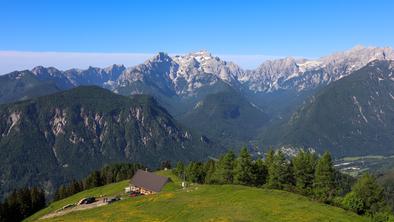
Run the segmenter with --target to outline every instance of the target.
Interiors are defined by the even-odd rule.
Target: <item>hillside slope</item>
[[[253,138],[258,129],[264,126],[268,121],[268,115],[258,107],[250,102],[238,92],[230,88],[218,93],[210,94],[198,102],[194,109],[187,113],[179,119],[180,122],[187,126],[205,133],[218,140],[230,147],[235,145],[236,141],[247,141]]]
[[[341,79],[329,85],[318,93],[295,113],[293,115],[289,122],[275,130],[269,131],[265,137],[266,141],[276,141],[283,144],[289,144],[307,147],[313,147],[320,151],[326,149],[330,150],[333,154],[342,156],[349,155],[390,154],[394,154],[393,144],[394,140],[394,61],[373,61],[366,66],[348,76]]]
[[[101,167],[106,164],[120,162],[138,162],[150,167],[158,167],[161,161],[170,160],[175,161],[179,160],[198,159],[206,157],[208,151],[212,153],[208,140],[197,135],[179,125],[171,116],[150,97],[141,95],[130,98],[118,95],[98,87],[79,87],[68,91],[17,103],[0,106],[0,200],[3,193],[22,186],[40,185],[50,192],[59,184],[72,178],[80,179],[92,171]]]
[[[128,198],[112,204],[87,210],[74,212],[61,216],[43,220],[43,221],[265,221],[269,222],[286,221],[328,221],[347,222],[368,221],[368,219],[342,209],[314,202],[309,200],[305,197],[283,191],[255,188],[233,185],[194,185],[185,190],[181,190],[165,191],[157,195],[145,196],[134,198]],[[91,191],[88,190],[52,204],[47,208],[39,212],[26,220],[29,221],[34,221],[48,213],[56,210],[67,204],[73,203],[88,195],[97,195],[101,194],[110,195],[116,194],[115,188],[120,192],[126,182],[122,182],[117,184],[111,184]]]

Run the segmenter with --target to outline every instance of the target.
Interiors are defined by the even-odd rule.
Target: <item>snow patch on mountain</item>
[[[224,61],[204,50],[183,55],[171,56],[161,52],[139,65],[127,68],[122,65],[113,65],[103,69],[92,67],[86,70],[75,69],[60,71],[52,67],[46,68],[40,66],[33,69],[33,73],[43,80],[54,80],[65,89],[81,85],[100,85],[117,92],[122,88],[129,88],[128,93],[143,93],[146,86],[155,88],[170,95],[175,94],[181,96],[192,96],[205,87],[211,87],[221,81],[237,89],[245,90],[257,93],[264,93],[290,89],[300,91],[313,89],[321,85],[325,85],[344,77],[374,60],[394,60],[394,53],[391,47],[381,48],[357,46],[349,50],[342,52],[338,52],[328,56],[313,60],[289,57],[265,61],[256,70],[244,70],[232,62]]]
[[[247,85],[249,89],[255,92],[270,92],[282,89],[295,89],[299,91],[311,89],[323,84],[328,84],[350,74],[354,71],[359,69],[374,60],[394,60],[394,53],[393,49],[387,47],[381,48],[357,46],[349,50],[343,52],[339,52],[316,60],[296,59],[289,57],[282,59],[266,61],[259,67],[255,70],[245,73],[240,80],[243,84]]]

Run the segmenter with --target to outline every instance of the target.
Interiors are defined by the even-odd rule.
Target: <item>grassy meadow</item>
[[[62,216],[39,221],[60,221],[64,222],[71,221],[153,221],[267,221],[299,221],[303,222],[314,221],[324,221],[347,222],[368,221],[368,219],[342,209],[312,201],[305,197],[295,194],[283,191],[232,185],[192,185],[186,189],[180,189],[180,181],[169,172],[161,171],[161,175],[171,176],[173,182],[166,185],[163,191],[157,195],[143,196],[132,198],[127,198],[109,205],[83,211],[73,212]],[[25,221],[34,221],[49,213],[58,209],[67,204],[76,202],[83,197],[104,195],[108,196],[121,195],[128,180],[81,192],[65,199],[53,203],[47,208],[40,211]]]

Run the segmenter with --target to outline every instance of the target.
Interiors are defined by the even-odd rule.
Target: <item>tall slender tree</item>
[[[292,183],[290,181],[291,177],[291,173],[290,166],[284,155],[281,151],[278,151],[274,156],[273,160],[268,169],[268,184],[267,184],[269,188],[278,189],[283,189]]]
[[[18,202],[20,203],[20,213],[23,219],[24,218],[25,218],[31,214],[31,208],[32,204],[31,195],[29,188],[25,187],[25,188],[20,189],[17,193]]]
[[[215,180],[220,184],[231,184],[233,183],[234,173],[234,169],[235,155],[233,151],[229,150],[226,154],[221,157],[217,165],[217,167],[215,171]]]
[[[252,166],[253,184],[256,186],[261,186],[265,184],[268,176],[268,171],[264,161],[260,158],[254,162]]]
[[[299,192],[306,194],[310,194],[312,192],[313,186],[314,176],[317,159],[316,155],[309,152],[300,151],[292,160],[293,171],[295,180],[295,184],[298,191]]]
[[[270,149],[267,153],[265,159],[265,164],[267,168],[268,169],[269,169],[271,165],[272,165],[274,160],[275,152],[273,149]]]
[[[36,187],[33,187],[31,190],[31,208],[32,212],[36,212],[41,209],[45,207],[46,203],[44,190],[40,189]]]
[[[182,161],[178,161],[175,168],[173,170],[174,174],[183,179],[185,175],[184,176],[185,170],[185,166],[183,162]]]
[[[315,195],[320,201],[327,202],[331,201],[332,199],[336,194],[335,186],[334,181],[334,170],[330,153],[329,152],[325,152],[322,157],[318,160],[316,167],[314,181],[314,193]]]
[[[206,184],[210,184],[215,183],[215,179],[214,176],[216,168],[216,164],[214,160],[211,159],[206,162],[204,167],[206,174],[205,178],[205,182]]]
[[[249,185],[253,184],[253,177],[252,173],[253,173],[252,163],[252,159],[246,147],[243,147],[240,152],[239,156],[236,161],[235,163],[234,176],[234,183],[244,185]]]

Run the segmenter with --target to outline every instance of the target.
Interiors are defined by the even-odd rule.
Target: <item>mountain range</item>
[[[173,109],[173,113],[180,114],[189,109],[175,109],[171,107],[171,103],[182,101],[182,103],[194,105],[196,101],[208,94],[218,92],[228,85],[237,90],[251,97],[260,95],[263,97],[267,94],[273,94],[285,91],[294,91],[298,93],[314,89],[328,84],[350,74],[373,60],[389,60],[394,59],[394,51],[390,48],[378,48],[357,46],[347,51],[340,52],[314,60],[289,57],[282,59],[264,61],[256,70],[244,70],[232,62],[227,62],[213,56],[208,51],[201,51],[181,56],[170,56],[164,53],[159,53],[142,64],[127,68],[122,65],[115,65],[105,68],[90,67],[86,70],[74,69],[62,71],[52,67],[47,68],[40,66],[36,67],[29,71],[15,72],[9,74],[7,80],[2,81],[3,84],[25,78],[20,73],[32,73],[40,81],[50,81],[61,90],[67,89],[82,85],[95,85],[110,89],[115,92],[123,95],[138,94],[151,94],[161,99],[166,108]],[[7,92],[3,92],[0,96],[0,103],[13,101],[7,98]],[[12,100],[25,99],[26,95],[14,96]],[[12,94],[22,88],[15,85],[15,89],[7,91]]]
[[[394,154],[394,61],[380,60],[375,60],[353,73],[334,82],[311,97],[294,113],[288,121],[281,125],[273,128],[266,132],[263,138],[277,145],[288,145],[309,148],[315,148],[320,152],[324,152],[324,150],[330,150],[335,156]]]
[[[245,70],[231,62],[224,61],[206,51],[201,51],[179,56],[170,56],[165,53],[159,53],[141,64],[127,68],[122,65],[115,65],[105,68],[90,67],[86,70],[74,69],[62,71],[55,68],[38,66],[31,70],[17,71],[0,76],[0,132],[1,167],[0,178],[2,193],[22,184],[41,184],[49,190],[72,177],[80,178],[90,171],[111,162],[134,161],[153,166],[165,160],[177,160],[200,159],[219,153],[230,147],[237,149],[242,145],[259,146],[265,150],[269,147],[296,149],[308,148],[321,152],[329,150],[337,157],[351,155],[394,154],[394,115],[394,85],[393,68],[394,52],[391,48],[357,47],[317,59],[294,58],[290,57],[265,61],[255,70]]]
[[[195,122],[200,122],[202,114],[198,114],[199,110],[203,113],[202,108],[196,109],[200,104],[207,104],[206,100],[212,101],[213,95],[221,96],[224,91],[239,94],[233,98],[244,98],[243,106],[250,106],[254,113],[252,118],[258,121],[260,126],[251,128],[266,128],[275,123],[285,120],[310,96],[314,95],[317,91],[365,66],[370,62],[376,60],[389,60],[394,59],[394,51],[390,48],[381,48],[357,46],[351,49],[313,60],[302,58],[286,58],[266,61],[254,70],[243,70],[234,63],[225,61],[213,56],[208,51],[201,51],[180,56],[170,56],[165,53],[159,53],[142,64],[127,68],[122,65],[115,65],[105,68],[90,67],[86,70],[74,69],[62,71],[52,67],[47,68],[40,66],[36,67],[31,70],[18,71],[2,76],[0,91],[0,103],[4,103],[31,98],[84,85],[96,85],[110,90],[121,95],[147,94],[152,96],[174,117],[187,125]],[[223,124],[215,124],[214,128],[209,127],[214,135],[226,134],[228,127]],[[191,124],[191,126],[203,131],[207,127],[199,127],[203,124]],[[242,136],[235,136],[234,139],[244,142]],[[229,127],[233,129],[237,121],[233,118],[234,123]],[[221,110],[226,113],[232,110]]]

